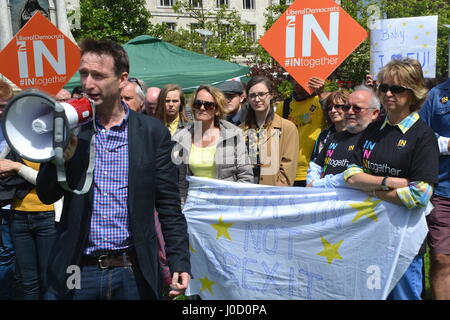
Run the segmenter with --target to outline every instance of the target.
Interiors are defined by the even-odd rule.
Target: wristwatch
[[[390,189],[386,184],[386,183],[388,176],[385,176],[382,180],[381,185],[381,189],[384,191],[389,191]]]

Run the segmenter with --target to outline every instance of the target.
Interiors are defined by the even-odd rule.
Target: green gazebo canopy
[[[130,60],[130,76],[139,78],[145,82],[148,87],[162,87],[167,84],[171,83],[175,83],[181,86],[185,92],[191,92],[198,86],[202,84],[216,84],[234,78],[238,78],[246,76],[249,71],[249,67],[221,60],[180,48],[157,38],[146,35],[142,35],[135,38],[123,45],[129,56]],[[78,71],[71,80],[64,87],[70,90],[81,84]]]

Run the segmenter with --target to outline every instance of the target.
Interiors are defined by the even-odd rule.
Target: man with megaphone
[[[95,136],[95,165],[93,173],[93,182],[88,192],[83,194],[66,191],[57,181],[57,168],[53,162],[42,163],[37,180],[37,192],[42,202],[53,203],[64,196],[64,206],[57,232],[57,238],[49,262],[49,288],[46,299],[159,299],[162,293],[157,253],[157,241],[154,220],[154,209],[158,211],[163,232],[170,269],[173,273],[170,295],[176,296],[185,290],[190,280],[190,269],[187,228],[186,221],[181,211],[176,169],[170,157],[172,145],[169,132],[158,120],[132,111],[121,100],[121,90],[127,83],[129,68],[128,55],[122,47],[110,40],[84,40],[81,44],[81,62],[79,70],[83,89],[95,106],[95,118],[93,123],[82,125],[77,138],[73,136],[64,154],[68,185],[72,188],[80,188],[84,182],[89,161],[90,137]]]

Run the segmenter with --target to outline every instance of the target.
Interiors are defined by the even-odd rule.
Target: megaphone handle
[[[63,154],[63,148],[57,146],[54,150],[55,154],[55,158],[57,173],[57,179],[63,189],[70,192],[80,195],[84,194],[88,192],[91,186],[93,178],[93,174],[95,163],[95,133],[91,139],[90,146],[89,159],[89,163],[84,184],[81,190],[72,190],[68,184],[66,176],[65,165]]]

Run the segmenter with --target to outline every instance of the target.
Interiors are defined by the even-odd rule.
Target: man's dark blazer
[[[154,219],[154,209],[158,211],[166,246],[165,248],[171,272],[190,272],[187,226],[185,218],[181,210],[176,167],[171,160],[172,144],[169,131],[158,119],[130,111],[128,122],[128,142],[129,164],[128,191],[128,209],[131,235],[139,265],[145,278],[157,297],[161,296],[161,278],[158,261],[157,240]],[[53,203],[64,196],[64,204],[61,219],[57,229],[57,239],[50,257],[48,275],[50,286],[63,297],[68,293],[66,282],[68,265],[79,265],[80,259],[87,244],[93,203],[93,186],[86,195],[77,195],[63,190],[57,182],[55,166],[49,162],[41,165],[37,180],[36,190],[41,201],[47,204]],[[90,139],[93,134],[92,123],[82,126],[78,139],[78,145],[73,157],[66,165],[67,181],[72,189],[80,189],[84,183],[88,161]]]

